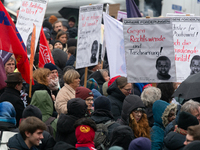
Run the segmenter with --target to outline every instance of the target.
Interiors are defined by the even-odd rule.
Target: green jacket
[[[46,90],[37,90],[39,91],[35,91],[31,100],[31,103],[30,104],[35,106],[39,108],[41,110],[42,114],[42,120],[43,122],[47,121],[47,119],[51,117],[53,113],[53,102],[50,96]],[[52,128],[53,126],[54,132],[54,138],[55,138],[57,126],[57,123],[58,119],[56,118],[51,124]]]

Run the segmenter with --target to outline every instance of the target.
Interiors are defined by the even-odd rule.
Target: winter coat
[[[168,133],[164,139],[164,146],[163,150],[181,150],[183,149],[185,145],[183,144],[186,138],[186,136],[179,133],[177,133],[172,131]]]
[[[54,103],[57,113],[60,114],[62,113],[65,114],[67,113],[67,103],[70,99],[75,98],[75,90],[67,84],[65,83],[64,85],[58,93],[56,98],[55,105]]]
[[[56,143],[54,139],[47,131],[43,131],[43,137],[45,137],[41,140],[42,142],[39,146],[35,146],[39,149],[37,150],[53,150],[53,146],[54,147]]]
[[[19,91],[13,88],[6,87],[4,92],[1,96],[0,98],[0,102],[8,101],[9,102],[14,106],[16,113],[16,118],[17,124],[16,123],[17,128],[19,126],[19,122],[22,117],[22,115],[24,108],[24,104],[22,100],[21,101],[20,93]]]
[[[114,119],[115,121],[121,117],[121,114],[123,102],[126,96],[124,95],[118,87],[116,81],[116,80],[108,87],[107,91],[108,95],[107,98],[110,100],[111,104],[112,108],[111,106],[111,111],[114,117]]]
[[[65,142],[61,141],[57,142],[53,149],[54,150],[77,150],[75,147]]]
[[[66,66],[74,66],[74,62],[76,61],[76,57],[73,55],[72,54],[68,60],[67,59]]]
[[[8,144],[7,144],[10,149],[11,150],[39,150],[34,146],[30,149],[28,147],[24,141],[20,133],[19,133],[15,135],[9,139]]]
[[[107,121],[111,120],[115,120],[114,119],[113,115],[109,111],[101,109],[97,109],[99,110],[96,110],[92,113],[91,118],[93,120],[94,120],[96,124],[104,123],[104,125]],[[111,134],[114,129],[119,126],[121,125],[117,123],[114,123],[108,127],[108,133],[107,140],[110,141],[111,139]]]
[[[158,101],[154,102],[152,110],[153,111],[154,123],[154,124],[151,131],[152,150],[162,150],[163,145],[164,135],[165,134],[164,129],[165,129],[163,124],[162,115],[169,104],[169,103],[166,102],[161,100],[156,100]]]
[[[152,111],[152,107],[146,107],[145,112],[147,114],[147,118],[149,123],[149,126],[152,127],[154,123],[153,112]]]
[[[123,103],[122,110],[121,119],[119,121],[120,124],[123,125],[129,125],[129,117],[132,111],[137,108],[145,108],[145,107],[142,101],[139,96],[135,95],[128,95],[125,99]]]
[[[126,125],[122,125],[117,127],[113,130],[113,133],[111,138],[110,147],[115,146],[119,146],[124,148],[124,150],[128,150],[129,145],[131,141],[132,141],[134,137],[132,129],[128,126]]]
[[[79,98],[75,98],[68,101],[67,105],[68,113],[66,114],[61,114],[59,118],[57,123],[57,127],[56,142],[61,141],[63,141],[74,146],[75,146],[76,142],[77,142],[75,134],[75,130],[73,126],[76,121],[81,118],[84,117],[87,110],[87,106],[84,100],[83,100]]]
[[[34,85],[32,87],[32,95],[33,95],[35,91],[40,90],[46,90],[51,97],[51,92],[49,88],[45,85],[39,83],[35,81],[34,80]],[[27,92],[28,94],[28,91]]]
[[[62,50],[60,49],[55,49],[52,51],[52,55],[56,66],[58,66],[62,71],[66,65],[67,60],[68,56],[68,54]]]
[[[106,82],[102,75],[100,71],[96,71],[93,73],[88,77],[89,79],[92,78],[97,82],[100,88],[100,93],[103,94],[102,87],[105,82]]]
[[[45,122],[52,116],[53,112],[53,103],[51,98],[48,94],[46,90],[39,90],[41,91],[37,91],[33,96],[30,104],[35,106],[39,108],[41,110],[42,114],[42,121]],[[57,124],[57,120],[59,119],[54,119],[56,120],[52,121],[51,126],[53,127],[54,131],[54,138],[56,134]]]

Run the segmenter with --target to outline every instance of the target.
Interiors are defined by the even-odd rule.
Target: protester
[[[182,150],[199,150],[200,145],[200,141],[195,141],[185,146],[186,147]]]
[[[150,128],[151,127],[152,127],[154,122],[152,108],[153,104],[155,101],[160,99],[161,97],[161,93],[160,89],[159,89],[155,87],[147,87],[149,88],[145,88],[141,95],[141,99],[143,102],[145,106],[145,112],[147,115],[148,120]]]
[[[87,88],[83,87],[77,87],[76,90],[76,96],[74,97],[79,98],[80,98],[84,100],[85,100],[86,105],[88,106],[87,109],[87,114],[89,117],[94,110],[93,106],[92,108],[94,100],[94,96],[91,90]]]
[[[129,146],[128,150],[151,150],[151,143],[150,139],[144,137],[141,137],[137,138],[131,141],[130,145]]]
[[[46,129],[46,125],[39,119],[35,117],[29,117],[25,119],[21,122],[21,123],[19,127],[19,133],[10,138],[8,142],[8,147],[12,150],[16,149],[21,150],[27,150],[32,149],[32,150],[36,149],[37,150],[36,146],[39,146],[40,142],[40,140],[44,138],[42,132]]]
[[[150,128],[148,123],[147,116],[145,113],[145,107],[140,97],[135,95],[127,95],[123,103],[122,110],[121,119],[118,121],[120,124],[130,126],[133,131],[134,137],[135,138],[141,137],[145,137],[150,139]]]
[[[94,144],[95,132],[97,129],[95,122],[93,120],[85,118],[84,118],[77,120],[74,125],[76,138],[77,140],[76,148],[79,150],[92,150],[90,149],[96,150]]]
[[[63,50],[63,45],[61,41],[60,40],[56,40],[53,45],[53,49],[59,49]]]
[[[78,150],[74,147],[76,146],[73,146],[65,142],[61,141],[60,141],[56,143],[53,149],[54,150]]]
[[[102,91],[104,96],[108,96],[107,90],[108,88],[108,81],[104,83],[102,87]]]
[[[71,28],[75,27],[75,18],[74,17],[70,17],[68,20],[69,29],[70,28]]]
[[[15,58],[11,57],[10,57],[7,62],[6,62],[4,66],[6,74],[7,76],[9,73],[13,73],[15,69]]]
[[[110,147],[115,146],[119,146],[123,148],[124,150],[128,150],[129,145],[130,143],[134,138],[133,132],[131,128],[130,127],[125,125],[121,125],[121,126],[116,127],[113,131],[110,144]]]
[[[200,125],[194,125],[196,126],[191,126],[187,128],[187,133],[186,138],[184,144],[185,145],[187,145],[192,142],[196,140],[200,140]]]
[[[106,138],[106,142],[109,143],[110,143],[112,131],[118,126],[120,125],[114,121],[114,118],[111,112],[111,104],[108,98],[104,96],[101,96],[97,98],[94,102],[94,111],[91,116],[91,119],[94,120],[97,125],[100,124],[105,124],[109,127],[107,127],[108,132],[106,136],[107,136]],[[95,144],[96,146],[96,143]]]
[[[185,147],[184,142],[186,138],[187,132],[187,128],[190,126],[198,125],[199,123],[196,117],[192,115],[189,113],[182,111],[179,115],[178,123],[175,128],[175,130],[168,133],[164,139],[164,146],[163,150],[166,150],[175,149],[181,150]]]
[[[59,115],[62,113],[65,114],[67,113],[67,104],[70,99],[75,98],[75,91],[77,87],[79,87],[80,80],[79,78],[80,76],[78,72],[74,70],[70,69],[72,70],[68,70],[64,75],[63,78],[65,83],[64,85],[58,93],[56,98],[55,105],[56,110]]]
[[[67,31],[69,27],[68,22],[66,21],[62,21],[63,27],[63,31],[66,32],[67,32]]]
[[[76,65],[74,64],[76,60],[76,47],[74,46],[70,46],[72,47],[69,47],[67,51],[68,57],[68,59],[66,63],[66,66],[72,66]]]
[[[127,78],[125,77],[119,77],[108,87],[107,91],[109,100],[110,100],[112,108],[111,107],[111,111],[114,117],[115,121],[121,117],[122,105],[125,98],[127,96],[131,93],[132,88],[132,84],[127,82]]]
[[[54,136],[49,135],[51,134],[49,133],[48,132],[44,130],[43,133],[43,138],[44,136],[43,140],[42,138],[40,143],[39,146],[35,146],[40,150],[46,149],[48,150],[52,150],[52,149],[56,143],[53,137]],[[42,120],[42,113],[38,107],[31,105],[30,105],[26,107],[23,112],[22,117],[24,119],[28,117],[35,117],[41,120]],[[48,126],[46,126],[47,128],[45,129],[48,129]]]
[[[87,84],[86,87],[91,90],[93,89],[97,89],[95,90],[100,91],[100,88],[97,82],[92,78],[91,78],[87,80]]]
[[[48,91],[43,90],[39,90],[37,91],[33,94],[32,99],[30,104],[39,108],[42,113],[42,121],[45,123],[49,124],[50,127],[51,125],[52,131],[49,131],[51,135],[55,137],[56,133],[57,125],[57,119],[54,117],[52,117],[53,115],[54,110],[53,103],[51,99],[51,98],[47,92]],[[51,133],[52,132],[54,133]]]
[[[67,33],[63,31],[59,31],[56,36],[56,40],[62,41],[61,42],[63,46],[63,51],[67,52],[65,51],[67,51],[67,47],[66,43],[67,45],[67,40],[68,38]]]
[[[0,98],[0,103],[6,101],[10,102],[14,107],[16,112],[16,119],[17,123],[16,125],[18,128],[19,124],[19,120],[21,119],[23,110],[24,110],[24,105],[23,101],[22,101],[20,96],[20,92],[23,86],[22,83],[23,83],[23,79],[21,75],[21,73],[17,72],[15,73],[11,73],[7,75],[7,80],[5,82],[7,83],[7,87],[6,87],[4,92],[3,93]]]
[[[1,102],[0,105],[0,124],[1,138],[0,138],[1,140],[0,149],[8,149],[7,146],[8,141],[10,137],[14,136],[18,132],[18,128],[16,126],[16,113],[14,108],[12,104],[8,102]],[[4,132],[5,131],[7,132]]]
[[[57,33],[61,30],[63,30],[63,26],[61,21],[55,21],[52,26],[53,26],[53,32],[51,33],[51,37],[53,41],[55,41]]]
[[[79,98],[73,98],[67,102],[67,106],[64,107],[67,107],[67,114],[62,114],[60,115],[57,123],[57,127],[56,142],[61,141],[63,141],[74,146],[77,142],[77,140],[75,134],[75,130],[73,126],[76,121],[81,118],[85,117],[85,114],[87,110],[87,106],[84,100],[83,100]]]

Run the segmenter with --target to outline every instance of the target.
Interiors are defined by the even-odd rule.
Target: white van
[[[189,14],[194,14],[196,16],[200,16],[200,0],[163,0],[162,3],[162,16],[166,16],[167,13],[178,13],[182,14],[180,13]]]

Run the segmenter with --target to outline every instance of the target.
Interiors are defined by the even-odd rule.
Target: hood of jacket
[[[103,123],[105,123],[110,120],[114,120],[114,118],[111,112],[106,110],[101,109],[97,109],[99,110],[96,110],[92,113],[91,118],[91,119],[95,121],[96,124]]]
[[[53,103],[51,98],[46,90],[37,90],[39,91],[35,91],[31,100],[31,103],[30,104],[35,106],[38,107],[41,111],[42,112],[42,116],[46,115],[51,116],[53,112]]]
[[[162,120],[161,116],[162,118],[163,113],[168,105],[170,104],[162,100],[156,100],[158,101],[154,102],[152,110],[153,111],[154,123],[155,125],[155,123],[161,126],[162,127],[164,127]]]
[[[117,99],[118,99],[123,102],[126,96],[124,95],[118,87],[116,81],[116,80],[108,87],[107,91],[108,95],[110,95],[116,98]]]
[[[165,127],[169,124],[168,117],[169,114],[171,110],[174,110],[176,114],[177,109],[177,105],[175,104],[171,104],[169,105],[168,105],[163,113],[162,118],[163,126]]]
[[[78,118],[81,118],[85,116],[87,110],[87,106],[84,100],[80,98],[74,98],[72,99],[67,102],[67,105],[68,115],[70,115],[74,116]]]
[[[76,120],[80,119],[76,117],[71,115],[65,114],[61,114],[59,117],[57,124],[57,131],[59,134],[63,134],[67,135],[65,134],[71,134],[69,133],[75,132],[74,126],[73,126],[76,121]]]
[[[89,77],[89,80],[91,78],[95,79],[95,80],[99,85],[103,85],[104,82],[106,82],[102,75],[100,71],[96,71],[92,73]]]
[[[67,60],[68,56],[67,53],[60,49],[55,49],[52,51],[52,55],[56,66],[58,66],[62,71],[66,65]]]
[[[21,135],[22,134],[15,134],[14,136],[9,139],[8,144],[7,144],[9,148],[14,148],[18,150],[23,150],[21,149],[26,150],[30,150],[26,144],[25,143]],[[32,147],[31,150],[37,150],[37,148],[36,147]]]
[[[128,95],[124,100],[123,104],[122,109],[121,119],[125,122],[126,122],[127,126],[129,123],[129,116],[132,111],[137,108],[145,108],[145,107],[140,97],[136,95]]]
[[[185,140],[186,136],[183,135],[172,131],[168,133],[164,139],[164,143],[165,147],[171,150],[176,150],[184,147],[185,145],[183,144]]]

